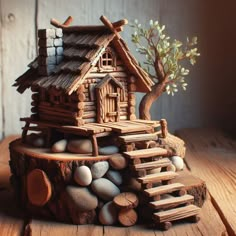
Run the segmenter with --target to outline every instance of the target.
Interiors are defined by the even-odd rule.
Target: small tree
[[[165,25],[160,25],[158,21],[150,20],[149,27],[145,28],[144,29],[137,19],[134,23],[130,26],[134,28],[134,32],[132,35],[132,41],[135,45],[138,52],[146,57],[141,65],[148,74],[151,79],[153,80],[154,84],[151,89],[152,90],[143,96],[139,108],[139,115],[141,119],[150,120],[150,109],[154,101],[164,92],[173,96],[177,92],[180,86],[185,91],[187,84],[184,77],[189,74],[189,70],[183,67],[184,61],[189,61],[193,66],[196,62],[196,58],[201,55],[197,51],[196,44],[197,46],[197,37],[193,37],[191,40],[187,39],[185,44],[175,39],[171,41],[170,37],[165,34]]]

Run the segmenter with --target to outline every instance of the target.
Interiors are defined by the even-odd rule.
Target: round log
[[[135,92],[136,90],[136,85],[134,84],[130,84],[128,85],[129,89],[130,92]]]
[[[136,102],[135,99],[130,99],[129,102],[130,107],[131,106],[135,106]]]
[[[130,114],[134,114],[135,112],[135,106],[130,106],[129,108],[129,112]]]
[[[135,114],[131,114],[129,117],[130,120],[135,120],[136,119],[136,115]]]
[[[128,93],[128,98],[132,100],[135,100],[135,93],[131,92]]]
[[[45,172],[39,169],[33,169],[27,176],[27,195],[30,202],[34,205],[38,206],[42,206],[46,204],[50,199],[52,194],[52,189],[51,184]]]
[[[77,118],[76,120],[76,124],[74,125],[79,126],[85,125],[84,124],[84,120],[80,118]]]
[[[166,222],[161,223],[160,228],[163,230],[168,230],[172,227],[172,223],[168,221]]]
[[[78,99],[80,102],[84,102],[86,98],[85,94],[83,93],[79,93],[78,95]]]
[[[84,85],[80,85],[77,90],[77,94],[83,93],[85,90],[85,89]]]
[[[133,209],[122,209],[118,214],[118,221],[119,221],[121,225],[129,227],[127,226],[134,226],[137,221],[138,217],[136,211]]]
[[[38,108],[36,107],[32,107],[31,110],[32,113],[37,113],[38,112]]]
[[[130,192],[124,192],[116,196],[113,200],[114,204],[119,208],[124,209],[129,209],[134,208],[138,206],[138,198],[134,193]]]
[[[77,108],[80,109],[84,109],[85,105],[85,103],[84,102],[80,102],[77,104]]]
[[[38,101],[39,99],[39,94],[37,93],[33,93],[31,96],[32,100],[34,101]]]

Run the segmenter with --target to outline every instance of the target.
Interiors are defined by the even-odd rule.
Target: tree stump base
[[[94,157],[92,154],[75,154],[67,152],[59,153],[52,153],[49,148],[37,148],[21,142],[23,141],[19,139],[10,143],[10,166],[12,174],[11,179],[17,197],[21,205],[30,215],[63,222],[75,224],[92,224],[97,223],[97,214],[102,210],[98,203],[106,203],[113,200],[118,214],[117,222],[124,226],[130,226],[136,223],[139,214],[143,221],[139,223],[144,223],[144,220],[152,217],[153,211],[148,211],[147,202],[138,195],[136,196],[133,192],[117,194],[115,198],[114,197],[108,200],[103,199],[93,188],[91,182],[88,185],[84,186],[77,182],[74,176],[75,171],[80,168],[76,168],[85,165],[91,172],[93,164],[102,161],[109,161],[110,156],[114,158],[117,153],[113,155],[99,156]],[[182,196],[187,192],[195,197],[195,205],[202,206],[206,196],[206,187],[205,182],[193,176],[186,171],[178,172],[179,176],[173,179],[171,183],[181,183],[185,185],[184,189],[175,193],[178,196]],[[86,202],[81,204],[81,196],[88,194],[96,199],[94,208],[89,208],[91,204]],[[119,172],[123,179],[126,174],[126,178],[132,178],[132,171],[130,171],[130,166],[127,166]],[[153,187],[153,182],[141,184],[144,189],[149,189]],[[127,185],[125,180],[123,184],[115,186],[121,191]],[[152,198],[156,201],[160,200],[160,196]],[[190,221],[197,221],[197,218],[192,217]],[[72,187],[72,191],[68,192],[68,186]],[[143,209],[145,214],[140,214],[140,209]],[[164,228],[168,229],[170,225],[167,223]],[[72,198],[74,202],[70,201],[71,196],[77,196]],[[79,196],[77,191],[82,191]],[[101,177],[109,179],[108,176]],[[111,165],[109,168],[114,171]],[[148,217],[144,217],[146,213]],[[170,218],[169,222],[173,221]]]
[[[78,224],[90,224],[96,222],[96,214],[95,210],[84,211],[80,211],[77,209],[73,209],[69,206],[65,192],[66,186],[71,185],[76,185],[73,179],[73,172],[75,168],[82,165],[86,165],[90,166],[94,163],[103,160],[107,160],[109,156],[103,156],[93,157],[93,155],[64,153],[51,153],[49,148],[34,148],[26,144],[22,143],[21,138],[10,143],[10,166],[12,174],[11,178],[11,182],[16,193],[17,198],[21,206],[31,215],[64,222]]]
[[[197,207],[202,207],[206,199],[207,188],[206,185],[205,181],[189,173],[189,171],[185,170],[178,172],[179,176],[178,175],[175,179],[171,180],[171,183],[180,183],[184,185],[183,189],[186,190],[187,194],[194,196],[194,205],[199,206]]]

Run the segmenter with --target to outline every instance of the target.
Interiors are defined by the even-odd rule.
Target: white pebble
[[[176,172],[177,171],[183,170],[184,166],[184,163],[182,158],[178,156],[173,156],[171,159],[171,160],[173,164],[176,168]]]
[[[82,186],[88,186],[92,181],[92,177],[90,169],[86,166],[81,166],[76,168],[74,174],[74,178],[75,182]]]
[[[60,153],[65,152],[67,144],[67,140],[65,139],[61,139],[63,140],[60,140],[54,143],[51,148],[51,151],[55,153]]]

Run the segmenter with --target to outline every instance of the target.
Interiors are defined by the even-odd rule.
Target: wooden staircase
[[[136,178],[142,185],[143,197],[147,199],[146,204],[147,207],[152,210],[152,218],[155,224],[167,231],[171,226],[173,221],[186,218],[192,221],[197,222],[199,219],[198,215],[200,208],[192,204],[194,197],[185,193],[187,192],[183,189],[184,185],[179,183],[170,183],[170,180],[179,175],[175,172],[169,171],[171,162],[167,157],[167,150],[159,147],[155,147],[153,148],[136,150],[122,153],[129,161],[130,165],[130,169]],[[153,174],[148,174],[148,170],[162,167],[161,172]],[[141,135],[130,135],[132,140],[141,141]],[[125,141],[129,140],[129,137],[124,139]],[[146,135],[143,140],[147,140]],[[169,198],[163,198],[167,196]]]

